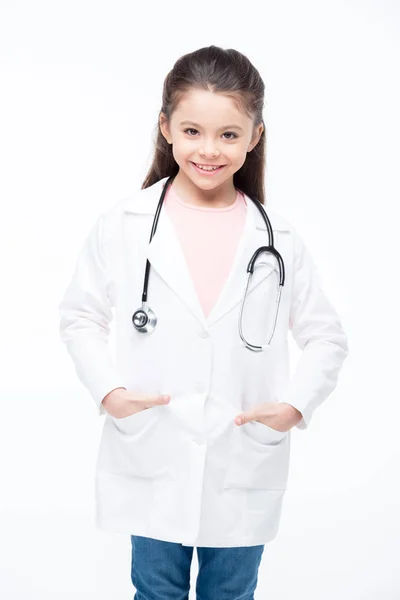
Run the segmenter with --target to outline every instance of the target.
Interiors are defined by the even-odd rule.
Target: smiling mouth
[[[225,166],[226,165],[204,165],[191,161],[194,166],[205,171],[214,171],[219,169]]]

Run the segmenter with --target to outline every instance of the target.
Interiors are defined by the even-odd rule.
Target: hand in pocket
[[[164,405],[169,403],[170,399],[170,395],[159,395],[139,394],[126,390],[126,388],[116,388],[110,392],[103,398],[102,403],[106,411],[114,418],[123,418],[157,405]]]
[[[247,411],[238,415],[235,419],[235,423],[240,426],[250,421],[256,421],[269,427],[279,432],[287,432],[302,419],[302,413],[287,403],[269,402],[257,405],[252,407]]]

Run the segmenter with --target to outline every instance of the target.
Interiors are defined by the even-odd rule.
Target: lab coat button
[[[198,437],[200,438],[194,438],[193,441],[198,445],[203,445],[205,442],[204,438]]]
[[[201,330],[200,332],[199,330],[199,336],[202,338],[208,338],[209,336],[209,332],[205,330]]]
[[[195,385],[195,387],[196,391],[201,393],[206,391],[206,389],[204,385],[202,383],[198,382]]]

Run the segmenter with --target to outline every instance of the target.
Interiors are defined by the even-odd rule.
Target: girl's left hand
[[[291,405],[287,403],[278,403],[268,402],[253,407],[247,412],[239,414],[235,419],[235,423],[238,425],[242,425],[252,420],[257,421],[281,432],[285,432],[290,430],[294,426],[303,418],[301,412]]]

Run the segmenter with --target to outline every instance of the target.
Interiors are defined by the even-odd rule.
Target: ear
[[[170,132],[169,124],[168,120],[166,116],[163,112],[160,112],[159,119],[159,124],[162,135],[165,137],[166,141],[170,144],[172,143],[172,140]]]
[[[253,149],[258,143],[264,129],[263,123],[260,123],[254,130],[254,132],[252,140],[248,148],[248,152],[251,152]]]

